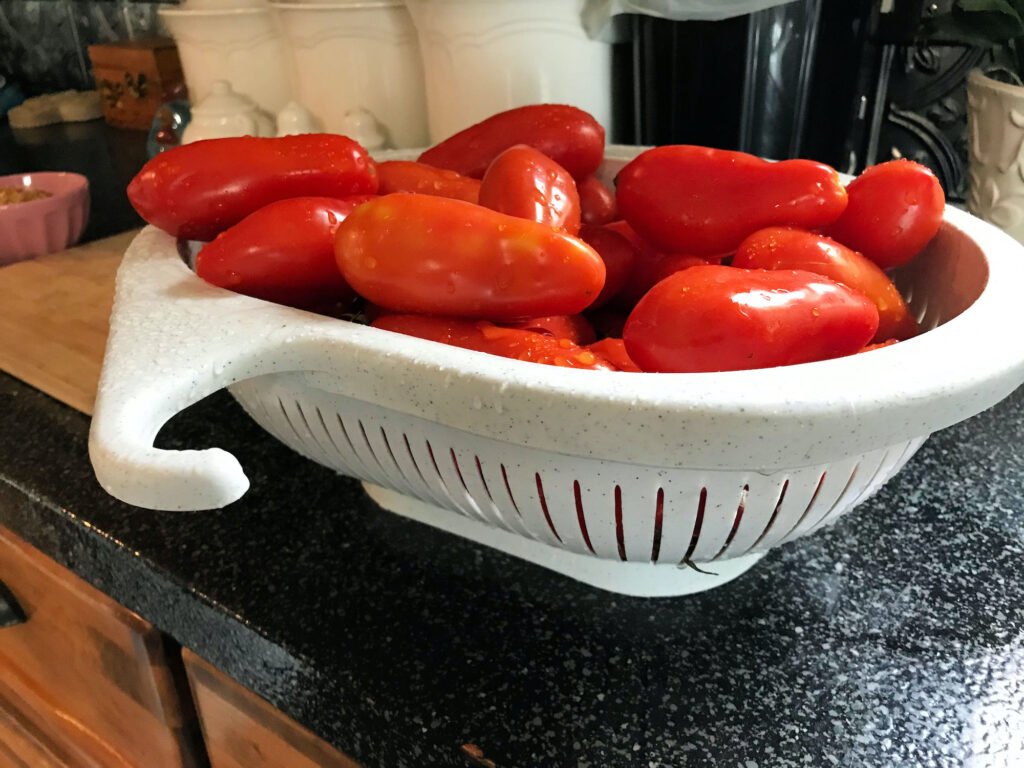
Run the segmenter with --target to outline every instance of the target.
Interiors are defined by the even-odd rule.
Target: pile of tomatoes
[[[195,142],[157,155],[127,188],[130,201],[145,220],[179,238],[206,241],[196,259],[196,274],[215,285],[271,301],[334,315],[366,317],[375,327],[520,360],[587,369],[664,372],[741,370],[809,362],[847,355],[914,336],[918,327],[885,271],[913,259],[935,234],[943,217],[944,194],[933,173],[919,164],[900,159],[869,168],[846,187],[832,167],[808,160],[770,162],[743,153],[693,146],[662,146],[642,152],[617,174],[614,193],[594,176],[604,155],[605,130],[587,113],[565,105],[532,105],[497,114],[426,150],[416,161],[374,162],[360,145],[344,136],[320,134],[273,138],[246,137]]]

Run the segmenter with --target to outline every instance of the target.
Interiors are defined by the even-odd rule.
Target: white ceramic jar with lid
[[[251,0],[189,0],[181,6],[162,6],[157,12],[176,42],[191,102],[196,105],[208,96],[215,81],[228,80],[236,92],[249,97],[261,108],[271,113],[278,113],[291,99],[284,42],[266,2]]]
[[[325,131],[350,134],[355,124],[369,137],[379,137],[378,144],[396,148],[423,146],[428,142],[426,103],[421,62],[416,31],[408,12],[401,0],[330,0],[326,2],[282,0],[271,0],[270,4],[286,39],[295,99],[311,111]]]
[[[258,108],[252,100],[235,92],[227,81],[220,80],[212,84],[210,94],[191,110],[191,119],[182,136],[182,143],[186,144],[200,140],[248,135],[252,136],[267,137],[275,135],[275,122],[269,115]]]
[[[537,103],[564,103],[586,110],[609,130],[611,118],[611,45],[588,37],[581,18],[586,0],[405,0],[418,30],[425,74],[431,141],[435,143],[493,114],[514,107]]]

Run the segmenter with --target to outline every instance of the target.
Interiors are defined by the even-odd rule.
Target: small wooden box
[[[184,82],[181,66],[174,40],[167,38],[147,38],[122,42],[89,46],[89,53],[106,120],[109,124],[125,128],[148,129],[160,104],[179,94]]]

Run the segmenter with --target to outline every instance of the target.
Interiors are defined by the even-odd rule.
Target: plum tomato
[[[614,194],[596,176],[589,176],[577,184],[581,208],[581,220],[584,225],[600,225],[609,223],[619,218]]]
[[[808,160],[767,161],[746,153],[685,145],[656,147],[642,153],[624,167],[616,178],[616,194],[619,211],[632,228],[661,251],[701,256],[731,253],[748,234],[766,226],[783,225],[817,228],[833,222],[846,208],[846,192],[835,170],[824,164]]]
[[[555,231],[551,227],[452,199],[414,194],[394,194],[380,197],[357,208],[338,228],[335,244],[336,261],[344,277],[363,298],[394,311],[469,317],[500,321],[547,315],[576,314],[593,302],[604,286],[605,268],[600,256],[580,239]]]
[[[525,145],[516,145],[502,152],[490,165],[484,175],[479,187],[479,204],[490,209],[547,225],[573,235],[578,233],[580,226],[580,201],[575,182],[570,174],[556,162],[537,150]]]
[[[616,296],[628,282],[632,274],[639,255],[637,249],[624,235],[606,226],[585,225],[580,228],[579,237],[596,251],[603,260],[606,270],[606,279],[602,291],[588,309],[595,309],[605,304]]]
[[[913,161],[903,159],[886,162],[867,168],[847,186],[849,203],[841,216],[824,230],[829,236],[850,248],[861,253],[884,270],[904,264],[920,252],[937,232],[944,214],[945,199],[941,184],[929,168]]]
[[[330,134],[307,134],[272,138],[248,136],[205,140],[180,146],[161,153],[150,159],[128,185],[127,194],[132,205],[144,220],[176,237],[206,242],[255,211],[275,201],[295,197],[338,197],[377,193],[378,181],[374,162],[360,145],[347,137]]]
[[[560,339],[566,338],[578,345],[582,346],[590,344],[596,340],[596,334],[589,321],[581,314],[574,315],[561,315],[529,318],[524,320],[499,323],[504,327],[526,330]]]
[[[382,195],[399,192],[426,194],[457,199],[473,203],[478,203],[481,181],[463,176],[453,171],[437,168],[413,161],[385,161],[377,164],[379,180],[378,194]]]
[[[597,354],[565,338],[561,339],[527,330],[502,327],[486,321],[476,321],[459,318],[404,314],[382,316],[372,323],[373,327],[508,358],[555,366],[596,370],[615,370],[614,366]]]
[[[773,227],[757,231],[746,238],[740,245],[732,261],[732,266],[751,269],[799,269],[822,275],[864,294],[874,302],[879,312],[879,325],[873,341],[878,342],[891,338],[904,339],[914,336],[918,331],[917,323],[910,314],[896,286],[878,266],[860,254],[825,236],[790,228]]]
[[[313,309],[329,303],[350,301],[355,295],[341,274],[334,259],[334,240],[338,225],[355,207],[375,197],[365,195],[346,198],[302,197],[277,201],[257,210],[201,248],[196,258],[195,270],[198,276],[215,285],[258,298],[296,307]]]
[[[853,354],[865,346],[874,336],[879,321],[875,305],[862,294],[822,276],[800,270],[747,270],[726,265],[696,266],[674,274],[657,284],[642,298],[627,320],[622,336],[629,356],[646,372],[702,372],[744,370],[810,362]]]
[[[622,235],[634,247],[636,256],[621,288],[612,299],[612,304],[630,311],[643,295],[658,282],[674,272],[690,267],[712,263],[713,259],[683,254],[664,253],[659,251],[637,234],[625,221],[620,220],[606,225],[602,228]],[[595,306],[600,304],[600,298]]]
[[[503,151],[517,144],[525,144],[538,150],[566,169],[574,178],[582,180],[596,171],[603,159],[605,142],[605,129],[587,112],[572,106],[556,104],[535,104],[511,109],[494,115],[457,133],[422,153],[417,160],[428,165],[453,170],[470,177],[481,178],[492,161]]]
[[[585,346],[587,349],[609,362],[620,371],[629,372],[641,372],[641,368],[629,357],[622,338],[608,337]]]

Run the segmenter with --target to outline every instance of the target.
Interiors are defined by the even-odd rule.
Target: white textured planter
[[[1024,88],[996,81],[975,70],[968,75],[968,126],[970,146],[970,183],[967,208],[974,214],[996,225],[1019,241],[1024,242],[1024,132]]]
[[[560,103],[573,105],[589,112],[607,129],[611,126],[611,45],[588,38],[581,19],[584,0],[406,0],[418,31],[425,73],[431,141],[435,143],[498,112],[532,103]]]

